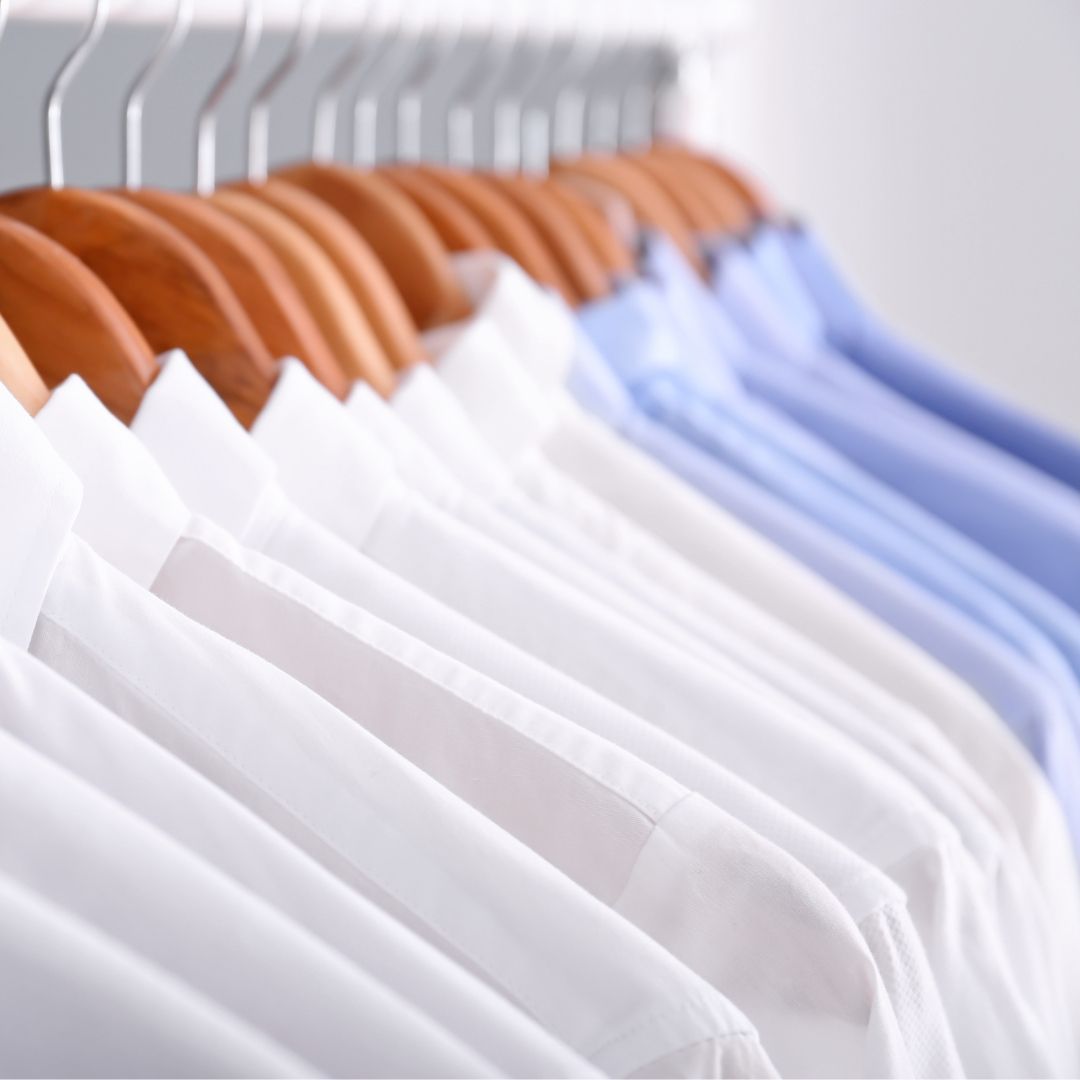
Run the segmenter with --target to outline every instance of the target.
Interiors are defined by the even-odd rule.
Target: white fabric
[[[500,989],[552,1033],[608,1074],[715,1075],[703,1070],[749,1062],[754,1076],[774,1074],[750,1024],[703,981],[536,856],[284,673],[176,612],[109,566],[63,528],[39,529],[43,520],[71,521],[77,508],[77,485],[66,485],[76,504],[54,509],[57,475],[69,475],[41,434],[9,395],[0,395],[0,458],[30,461],[39,476],[51,482],[30,490],[6,469],[0,475],[0,504],[7,505],[8,485],[28,493],[23,512],[0,531],[36,533],[35,556],[20,567],[44,601],[33,633],[32,652],[239,800],[341,878]],[[0,563],[0,596],[9,592],[8,567]],[[422,1057],[424,1038],[404,1042]],[[170,374],[172,361],[154,385]]]
[[[190,988],[67,912],[0,873],[0,1014],[3,1018],[3,1037],[0,1041],[0,1074],[5,1076],[224,1077],[314,1076],[317,1071]]]
[[[428,506],[409,498],[385,456],[369,448],[360,459],[335,439],[321,419],[302,428],[305,445],[319,447],[343,469],[341,491],[316,483],[292,461],[278,460],[279,476],[297,500],[351,543],[461,611],[726,764],[881,867],[903,887],[940,988],[965,1065],[987,1069],[990,1052],[999,1067],[1004,1056],[1027,1067],[1044,1067],[1042,1027],[1014,980],[976,872],[955,831],[900,777],[809,715],[793,707],[785,709],[686,656]],[[267,496],[254,489],[266,469],[251,467],[226,476],[221,462],[257,455],[224,407],[188,366],[189,377],[154,383],[134,425],[188,501],[236,503],[247,484],[250,503],[266,505]],[[214,473],[193,468],[188,445],[217,446]],[[282,518],[276,513],[273,526],[251,514],[245,540],[256,546]],[[983,1025],[987,1016],[999,1016],[1000,1044],[989,1047]],[[234,485],[231,496],[198,494],[206,485]]]
[[[475,576],[471,582],[462,564],[446,554],[447,537],[437,534],[429,519],[424,521],[429,549],[445,558],[430,557],[422,567],[401,536],[418,531],[416,512],[411,508],[390,528],[385,527],[387,512],[379,520],[385,539],[380,558],[470,614],[505,635],[551,659],[551,649],[563,650],[565,669],[588,682],[601,665],[596,653],[609,650],[611,627],[604,635],[594,627],[589,640],[575,640],[567,628],[556,634],[537,616],[544,603],[519,591],[512,594],[505,584],[484,596]],[[560,409],[552,405],[545,410],[542,397],[510,360],[510,349],[495,350],[496,336],[488,304],[471,324],[443,334],[445,351],[438,369],[483,430],[499,460],[507,460],[536,441],[536,432],[543,429],[545,440],[560,426]],[[978,885],[968,876],[967,890],[976,902],[982,935],[998,950],[999,958],[988,978],[1005,998],[1021,999],[1033,990],[1036,1002],[1055,1004],[1059,999],[1059,981],[1051,974],[1049,984],[1044,976],[1049,960],[1021,972],[1025,982],[1013,988],[1017,957],[1039,956],[1038,938],[1035,949],[1025,949],[1023,940],[1013,942],[1013,968],[1004,954],[993,913],[981,907]],[[657,650],[648,659],[642,655],[607,672],[607,681],[591,683],[648,718],[670,722],[672,702],[649,697],[661,688],[686,689],[685,677],[661,679],[647,669]],[[945,987],[945,1000],[950,1009],[966,1010],[958,965],[953,974],[951,989],[939,965],[936,969]],[[984,1046],[973,1013],[966,1030],[957,1034],[962,1048],[970,1055],[981,1055]],[[1022,891],[1006,904],[1006,911],[1023,910]],[[638,696],[625,696],[629,683],[638,682]],[[365,550],[376,552],[372,540],[364,540]],[[528,619],[515,619],[515,612],[528,612]],[[912,897],[912,911],[918,911],[918,902]],[[483,604],[494,597],[502,603]],[[957,939],[945,951],[960,946]],[[935,964],[934,945],[928,947]],[[813,813],[802,805],[801,813]]]
[[[108,795],[306,927],[314,935],[457,1035],[509,1076],[589,1076],[593,1070],[489,988],[356,893],[214,785],[34,659],[0,642],[0,723],[6,731]]]
[[[591,555],[592,570],[573,565],[564,552],[552,552],[540,541],[525,542],[490,509],[485,515],[464,499],[457,515],[487,536],[517,551],[660,636],[760,693],[782,691],[777,703],[797,702],[852,738],[909,780],[956,828],[988,885],[998,928],[1022,990],[1045,1016],[1060,1012],[1064,980],[1053,947],[1049,915],[1009,813],[941,731],[928,720],[808,645],[798,650],[799,668],[744,637],[738,619],[709,619],[633,570],[616,581],[601,576],[602,552]],[[453,332],[452,342],[439,358],[439,367],[451,385],[457,385],[483,421],[498,457],[513,458],[514,441],[530,428],[521,416],[540,411],[541,398],[535,386],[517,383],[510,349],[490,323],[477,319]],[[303,464],[295,435],[289,453],[275,455],[278,461],[287,456],[293,473]],[[277,423],[278,437],[287,439],[288,425]],[[741,615],[740,604],[727,603],[727,609]],[[309,470],[305,483],[309,490],[316,470]],[[532,454],[533,472],[543,466]],[[549,467],[548,484],[559,482]],[[818,668],[825,668],[825,681],[818,679]]]
[[[176,607],[288,671],[438,779],[637,925],[731,997],[760,1029],[779,1067],[801,1075],[905,1075],[912,1071],[889,1001],[859,931],[827,889],[799,864],[706,801],[608,742],[519,696],[293,573],[222,540],[216,530],[194,523],[166,561],[153,589]],[[272,503],[263,491],[244,487],[258,471],[240,467],[233,498],[198,498],[190,477],[182,485],[197,505],[273,505],[274,525],[248,518],[249,529],[272,555],[288,543],[307,548],[313,563],[363,561],[336,538]],[[316,444],[353,480],[371,463],[349,457],[350,443],[334,441],[335,419],[352,435],[356,425],[340,406],[329,416],[296,417],[288,406],[309,378],[299,365],[287,365],[269,407],[288,425],[300,423],[305,445]],[[216,450],[212,483],[220,490],[233,482],[227,438],[209,416],[189,433],[191,441]],[[233,426],[218,403],[214,416]]]
[[[506,409],[505,393],[495,393],[495,383],[516,360],[535,386],[524,396],[532,413],[544,409],[536,384],[549,395],[548,423],[539,445],[519,437],[500,460],[512,468],[517,482],[537,501],[590,536],[612,555],[706,614],[728,621],[738,616],[738,633],[854,700],[861,701],[859,687],[841,673],[853,670],[938,724],[1009,809],[1055,912],[1076,911],[1080,887],[1062,813],[1040,772],[1013,736],[973,691],[935,661],[839,592],[577,408],[559,389],[573,360],[567,333],[548,330],[547,342],[562,352],[550,356],[519,328],[524,324],[548,328],[559,321],[571,336],[574,330],[563,305],[531,284],[510,261],[487,252],[459,257],[460,275],[487,325],[512,346],[494,371],[488,362],[476,375],[440,370],[458,395],[428,390],[427,398],[452,397],[482,430],[491,431],[490,411]],[[573,485],[551,483],[551,470],[529,468],[537,459],[553,464]],[[740,595],[756,606],[732,610],[732,595]],[[508,388],[515,400],[523,387],[516,371]],[[429,409],[424,411],[417,434],[427,437]],[[825,650],[832,654],[832,666],[821,661]],[[467,426],[457,422],[455,437]],[[595,498],[582,499],[582,487]],[[471,433],[474,455],[477,431]]]
[[[188,982],[325,1073],[343,1076],[498,1075],[495,1069],[307,933],[155,829],[9,735],[0,732],[0,819],[7,824],[0,847],[0,871],[94,925]]]
[[[800,865],[721,811],[626,753],[371,617],[292,571],[205,533],[187,535],[167,562],[154,590],[182,610],[289,671],[444,783],[646,932],[730,997],[758,1028],[778,1068],[793,1075],[904,1075],[912,1072],[887,995],[857,928],[825,887]],[[334,545],[312,545],[315,558]]]

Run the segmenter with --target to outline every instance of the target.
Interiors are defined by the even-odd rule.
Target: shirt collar
[[[818,343],[824,341],[825,331],[824,320],[792,259],[780,227],[770,223],[762,223],[757,226],[748,242],[748,249],[762,277],[782,306],[792,325],[797,326],[807,341]]]
[[[55,389],[37,417],[37,425],[83,483],[83,502],[74,529],[100,555],[144,587],[149,587],[190,519],[188,510],[146,448],[120,421],[113,417],[80,377],[73,375]]]
[[[440,378],[452,391],[488,444],[502,460],[510,460],[540,442],[554,422],[554,409],[534,380],[526,374],[511,345],[486,313],[479,311],[468,320],[425,334],[425,342],[436,363]]]
[[[164,356],[162,369],[145,394],[130,428],[147,447],[190,510],[211,519],[235,536],[253,543],[271,526],[271,509],[280,498],[274,465],[250,437],[182,352],[174,351]]]
[[[776,356],[791,360],[810,360],[815,350],[815,344],[788,315],[783,306],[767,286],[751,253],[741,244],[726,242],[711,247],[712,289],[725,311],[730,314],[751,347],[766,355],[760,359]]]
[[[358,382],[353,385],[345,402],[345,408],[361,428],[371,433],[391,456],[401,476],[411,487],[433,503],[447,506],[456,504],[462,496],[461,486],[441,460],[403,421],[368,383]]]
[[[281,483],[295,503],[355,545],[361,546],[388,495],[401,485],[392,461],[379,444],[364,432],[338,400],[317,381],[299,360],[291,359],[283,363],[274,390],[252,428],[253,439],[276,465]]]
[[[513,349],[517,358],[533,379],[546,387],[564,384],[573,361],[574,349],[574,326],[568,310],[538,285],[510,258],[493,251],[476,251],[453,256],[457,277],[474,307],[475,316],[493,326]]]
[[[49,584],[77,517],[81,498],[81,486],[75,474],[65,465],[26,411],[0,383],[0,560],[0,635],[22,648],[28,646]]]
[[[491,451],[458,400],[429,365],[415,365],[402,377],[390,405],[395,415],[432,449],[466,489],[485,498],[493,498],[508,482],[504,471],[492,456]]]

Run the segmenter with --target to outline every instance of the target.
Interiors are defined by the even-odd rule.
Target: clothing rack
[[[56,22],[55,63],[28,49],[45,103],[34,115],[44,174],[0,190],[0,1075],[522,1077],[706,1080],[1072,1076],[1080,1061],[1080,443],[960,377],[875,316],[816,235],[730,158],[674,134],[711,88],[696,81],[736,28],[738,5],[365,5],[247,1],[210,13],[191,0],[74,6],[0,2],[0,67]],[[83,158],[111,127],[106,175],[86,183]],[[163,183],[157,154],[171,141],[184,166]],[[175,75],[193,93],[181,108],[165,91]]]

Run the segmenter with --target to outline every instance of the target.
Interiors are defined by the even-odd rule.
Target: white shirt
[[[510,460],[524,448],[544,442],[564,426],[573,430],[573,406],[558,401],[552,406],[512,362],[510,350],[484,346],[485,331],[489,341],[496,340],[491,324],[493,309],[502,315],[508,293],[502,286],[509,276],[498,274],[492,300],[480,304],[480,313],[469,325],[444,330],[431,343],[436,352],[441,345],[445,351],[439,363],[440,373],[485,433],[498,460]],[[1009,871],[1000,876],[1006,886],[999,897],[1010,931],[1011,956],[1005,953],[993,909],[979,916],[984,936],[998,947],[1003,960],[996,974],[988,976],[1004,988],[1017,978],[1017,992],[1005,989],[1005,995],[1033,999],[1042,1015],[1053,1017],[1060,1009],[1060,970],[1046,950],[1038,924],[1030,922],[1032,908],[1026,902],[1022,878]],[[589,642],[573,639],[572,635],[538,632],[535,599],[524,600],[519,592],[513,605],[506,602],[506,587],[501,587],[499,619],[492,619],[490,610],[481,615],[476,605],[461,608],[475,618],[488,617],[487,625],[510,637],[514,609],[529,612],[529,626],[515,628],[519,635],[515,640],[552,659],[552,652],[541,652],[542,648],[564,647],[572,674],[586,680],[597,671],[595,663],[589,668]],[[432,590],[441,589],[444,599],[471,589],[461,568],[445,557],[440,568],[433,557],[418,572],[428,576],[415,578]],[[590,683],[613,697],[633,679],[649,678],[647,664],[640,655],[634,663],[622,663],[622,676],[610,671],[607,683]],[[661,715],[662,702],[648,699],[648,686],[641,686],[638,699],[618,698],[648,719],[650,704]],[[981,1036],[973,1023],[966,1036],[957,1032],[962,1048],[978,1055]],[[399,573],[410,549],[400,541],[400,531],[391,564]],[[952,992],[945,990],[946,1003],[952,1007],[963,992],[958,967]],[[430,549],[443,557],[448,547],[444,539],[429,538]],[[533,358],[537,357],[536,338],[527,338],[522,349]],[[547,323],[538,304],[533,307],[533,324]],[[611,636],[593,631],[592,641],[607,644]],[[1060,895],[1069,896],[1073,889],[1068,882]],[[607,463],[613,472],[620,462],[609,459]],[[470,595],[475,598],[479,590],[473,580]],[[653,687],[665,686],[663,680],[652,678]],[[998,732],[1004,730],[996,718],[990,717]],[[580,425],[588,430],[589,422],[583,419]],[[666,704],[670,716],[670,694]],[[805,805],[799,811],[810,814]],[[968,889],[978,890],[972,881]],[[563,421],[564,412],[572,421]]]
[[[487,986],[347,886],[220,789],[34,659],[0,640],[0,727],[131,810],[301,924],[343,956],[453,1032],[509,1076],[591,1076],[592,1069]],[[71,399],[71,382],[58,389],[55,401]],[[94,456],[94,439],[79,442],[89,456]],[[110,470],[110,484],[127,470],[116,471]],[[80,381],[78,398],[90,393]],[[85,423],[70,434],[87,434]],[[83,500],[83,513],[94,498]]]
[[[830,723],[904,776],[955,826],[988,884],[999,931],[1025,995],[1051,1010],[1059,1008],[1062,980],[1047,907],[1007,810],[939,729],[924,717],[809,645],[797,651],[798,667],[777,657],[742,633],[748,605],[728,602],[725,619],[708,618],[639,574],[624,575],[618,584],[599,575],[604,554],[594,554],[590,562],[598,569],[575,571],[563,554],[545,558],[543,541],[515,542],[510,526],[500,529],[497,513],[457,513],[486,536],[516,550],[670,642],[760,692],[779,690],[778,703],[796,702]],[[491,437],[498,455],[512,456],[511,440],[531,424],[517,418],[535,412],[542,393],[534,384],[515,389],[510,350],[490,322],[479,316],[469,324],[438,332],[453,339],[438,361],[449,382],[463,383],[475,395],[477,405],[496,428]],[[292,473],[302,468],[303,452],[298,448],[296,406],[289,423],[284,416],[271,426],[279,450],[275,460],[287,459]],[[314,388],[308,392],[308,412],[316,410],[315,396],[325,400],[324,413],[335,400],[303,372]],[[303,487],[310,492],[315,470],[309,469]],[[264,432],[262,416],[255,427],[257,437]],[[549,485],[559,481],[549,467]],[[276,394],[263,415],[276,407]],[[532,455],[533,471],[539,467],[536,453]],[[508,399],[521,407],[503,408]]]
[[[6,1076],[312,1076],[316,1070],[169,974],[147,962],[106,935],[0,873],[0,1010],[5,1028],[0,1045],[0,1073]]]
[[[529,494],[589,534],[610,551],[700,610],[734,622],[742,636],[859,702],[861,690],[841,672],[854,670],[938,724],[1009,809],[1055,912],[1076,911],[1077,877],[1062,813],[1040,772],[1013,736],[974,692],[929,656],[578,408],[560,389],[574,356],[574,326],[557,300],[541,292],[510,260],[484,252],[454,259],[480,318],[509,346],[496,364],[440,366],[440,374],[484,436],[498,445],[498,455]],[[604,501],[585,501],[529,463],[546,462]],[[416,402],[406,409],[419,421],[418,434],[428,437],[430,408],[415,409]],[[732,610],[732,593],[754,602],[760,617],[753,619],[747,606]],[[443,332],[443,341],[452,341],[459,331]],[[434,399],[435,393],[428,388],[417,398]],[[826,649],[832,654],[832,665],[821,662]],[[800,633],[780,633],[780,622]],[[705,573],[687,574],[688,565]]]
[[[889,999],[857,927],[831,893],[802,865],[702,798],[610,743],[512,692],[306,580],[221,538],[219,530],[192,522],[155,577],[154,591],[182,611],[287,670],[522,840],[731,996],[760,1029],[774,1059],[793,1073],[905,1075],[913,1072]],[[95,404],[82,382],[68,381],[42,412],[47,430],[63,430],[75,466],[93,460],[94,469],[82,469],[95,527],[87,539],[115,552],[125,540],[104,535],[116,527],[125,533],[139,509],[153,503],[152,479],[144,468],[139,483],[115,483],[145,451],[132,436]],[[199,502],[226,507],[276,554],[285,537],[306,544],[313,563],[365,561],[329,533],[293,520],[269,487],[248,483],[256,469],[231,469],[230,445],[241,432],[216,400],[214,414],[229,427],[208,420],[191,433],[203,452],[214,455],[215,469],[198,474],[217,490]]]
[[[100,929],[190,984],[328,1075],[411,1076],[415,1075],[496,1076],[497,1070],[303,930],[142,820],[5,733],[0,733],[0,817],[7,825],[0,848],[0,871]]]
[[[1016,987],[977,876],[954,830],[895,774],[808,715],[781,709],[633,626],[427,506],[410,500],[375,446],[356,456],[321,417],[302,426],[303,442],[323,465],[322,482],[286,452],[278,459],[279,475],[295,496],[349,542],[511,640],[728,765],[886,870],[906,891],[963,1055],[984,1067],[987,1042],[982,1028],[986,1015],[1001,1015],[1003,1044],[993,1052],[1036,1062],[1043,1054],[1041,1024]],[[259,514],[268,493],[243,505],[222,486],[200,495],[221,473],[228,424],[237,461],[250,459],[248,490],[269,492],[267,464],[258,465],[238,426],[187,364],[183,374],[156,383],[147,394],[133,427],[152,449],[179,490],[202,509],[228,505],[238,535],[258,546],[282,518]],[[214,471],[199,466],[195,448],[219,463]],[[785,746],[784,758],[777,760],[775,746]]]
[[[462,279],[479,312],[471,323],[437,332],[451,352],[439,361],[439,374],[504,463],[543,502],[579,523],[614,555],[629,560],[643,571],[639,579],[659,583],[767,651],[872,715],[877,714],[891,730],[916,734],[910,717],[899,716],[880,689],[811,642],[836,643],[834,651],[899,698],[915,706],[937,724],[984,780],[981,791],[920,734],[917,741],[1001,829],[1005,806],[1019,830],[1019,841],[1007,832],[998,882],[1001,919],[1015,969],[1039,1001],[1040,969],[1065,968],[1071,981],[1070,1000],[1080,1004],[1072,960],[1080,943],[1072,916],[1080,899],[1077,872],[1061,810],[1037,768],[1001,721],[967,688],[928,657],[720,511],[672,475],[581,412],[559,387],[573,359],[574,322],[559,302],[543,294],[508,260],[480,252],[458,258]],[[717,576],[712,580],[634,523],[575,490],[548,464],[552,461],[629,512]],[[797,596],[805,619],[790,621],[807,635],[802,638],[745,605],[733,605],[732,589],[718,588],[720,580],[779,613]],[[1041,920],[1031,918],[1045,905],[1033,904],[1019,847],[1023,844],[1050,914]],[[432,430],[414,403],[411,411],[419,433]],[[545,328],[530,335],[521,332],[524,325]],[[1052,938],[1053,957],[1047,957],[1046,938]],[[505,343],[501,353],[490,343],[497,338]],[[775,591],[780,607],[766,602]],[[1047,958],[1034,968],[1028,958]],[[819,610],[827,629],[816,626]],[[759,584],[767,596],[752,593]]]
[[[18,592],[17,618],[0,606],[0,625],[19,643],[31,638],[31,651],[238,799],[342,879],[496,986],[556,1036],[610,1075],[770,1075],[773,1071],[750,1024],[720,996],[645,936],[288,675],[188,619],[109,566],[69,532],[78,509],[79,485],[11,395],[0,394],[0,504],[22,507],[0,530],[0,598]],[[24,598],[39,597],[37,612]]]

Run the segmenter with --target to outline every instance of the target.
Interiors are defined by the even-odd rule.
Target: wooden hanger
[[[157,369],[153,350],[122,305],[86,265],[59,244],[30,227],[0,215],[0,315],[34,364],[37,374],[47,387],[56,386],[72,373],[79,373],[111,412],[125,422],[131,421]]]
[[[124,111],[124,135],[125,187],[117,193],[144,207],[183,233],[207,255],[223,275],[273,357],[297,356],[321,379],[334,388],[345,380],[329,347],[283,266],[257,234],[197,195],[143,189],[143,114],[150,88],[186,40],[194,17],[194,0],[174,0],[172,23],[128,89]],[[253,51],[253,38],[245,31],[224,73],[219,77],[200,109],[197,171],[200,178],[213,178],[213,165],[203,160],[212,149],[217,103],[242,66],[243,56]]]
[[[14,397],[33,417],[48,400],[49,390],[17,339],[0,315],[0,381]]]
[[[142,189],[137,191],[124,190],[117,193],[154,213],[184,234],[204,252],[221,272],[247,313],[271,355],[276,358],[291,356],[301,359],[317,378],[336,394],[344,393],[347,381],[334,353],[287,271],[270,246],[254,231],[233,217],[199,197],[175,192]]]
[[[570,281],[581,302],[596,300],[611,293],[611,282],[603,264],[589,240],[563,202],[555,198],[535,180],[521,176],[489,174],[482,179],[497,187],[531,223],[555,257]]]
[[[651,150],[652,155],[693,163],[713,178],[713,182],[726,193],[729,199],[734,198],[751,220],[766,220],[776,215],[776,209],[772,201],[761,187],[743,172],[732,167],[714,156],[674,141],[662,141],[655,144]]]
[[[278,170],[275,175],[308,191],[336,209],[368,242],[392,277],[418,326],[425,329],[464,318],[471,311],[468,300],[454,273],[447,248],[422,213],[407,197],[385,178],[340,165],[309,163]]]
[[[558,290],[569,304],[576,305],[581,299],[570,278],[544,243],[543,239],[529,220],[506,195],[479,177],[458,169],[424,165],[417,168],[420,173],[433,179],[474,214],[491,236],[497,248],[512,258],[536,283]]]
[[[673,197],[688,200],[688,211],[697,230],[704,233],[741,233],[751,225],[752,213],[745,201],[723,179],[719,178],[700,162],[692,158],[649,150],[631,155],[634,162],[651,173],[654,177]]]
[[[361,308],[395,369],[404,370],[427,358],[417,327],[399,291],[383,265],[366,240],[332,207],[303,189],[279,179],[272,178],[264,183],[238,188],[261,199],[289,217],[313,238],[332,261]]]
[[[590,244],[605,271],[615,279],[633,274],[635,270],[633,254],[629,244],[605,217],[602,211],[568,183],[560,183],[546,180],[543,188],[562,204],[584,237]]]
[[[360,379],[370,383],[380,394],[390,395],[396,381],[393,368],[355,299],[331,260],[310,235],[286,215],[250,194],[233,189],[223,189],[210,196],[213,203],[257,233],[270,247],[286,268],[329,343],[347,379],[336,387],[340,397],[344,397],[349,382]]]
[[[0,197],[0,213],[29,225],[63,245],[91,269],[124,306],[156,353],[181,347],[242,422],[250,424],[267,399],[277,373],[273,360],[247,315],[220,272],[203,252],[182,234],[144,208],[112,194],[65,188],[27,190]]]
[[[627,160],[650,175],[676,205],[696,233],[710,233],[719,228],[716,209],[710,196],[708,186],[699,182],[694,170],[670,158],[654,158],[646,154],[623,155]]]
[[[412,166],[379,167],[378,175],[386,178],[414,202],[438,233],[442,241],[451,252],[497,248],[495,240],[480,220],[436,179],[422,173]]]
[[[144,208],[113,194],[64,188],[61,111],[64,98],[73,78],[104,31],[109,4],[95,0],[92,19],[82,38],[58,72],[48,96],[46,137],[49,187],[24,190],[0,197],[0,213],[29,225],[60,243],[85,263],[124,306],[155,351],[182,348],[243,423],[250,423],[268,396],[276,374],[272,358],[236,296],[215,266],[191,240]]]
[[[569,174],[600,180],[610,185],[630,203],[638,220],[645,225],[660,230],[672,240],[699,273],[704,274],[705,266],[689,223],[665,192],[646,172],[621,158],[589,154],[571,161],[560,161],[553,163],[553,174],[557,177]]]

